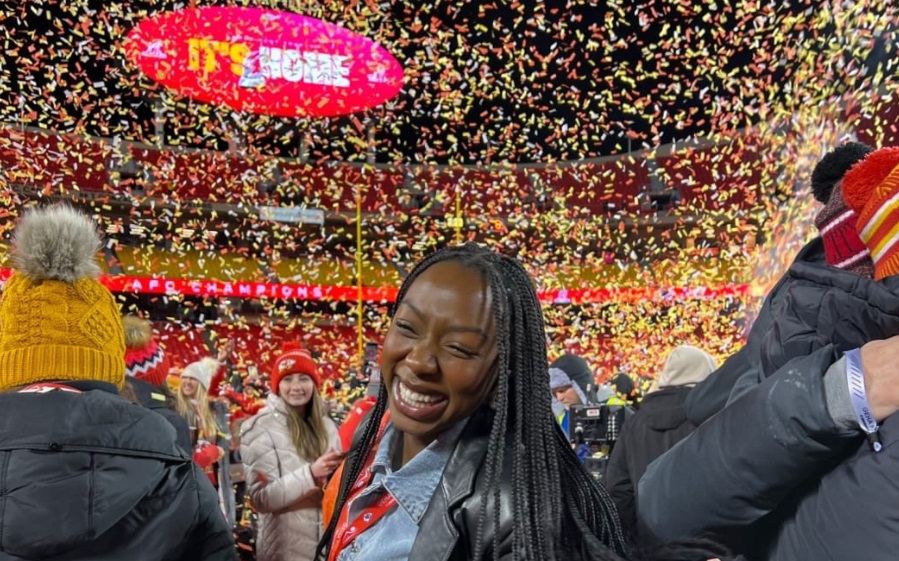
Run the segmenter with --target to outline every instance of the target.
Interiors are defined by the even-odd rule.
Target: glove
[[[590,454],[590,449],[588,445],[584,444],[579,444],[576,450],[576,453],[582,464]]]
[[[199,440],[194,448],[193,457],[194,462],[202,468],[205,469],[221,459],[224,455],[222,448],[207,441]]]

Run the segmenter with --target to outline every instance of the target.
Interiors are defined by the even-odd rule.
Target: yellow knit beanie
[[[101,245],[96,226],[90,218],[68,206],[59,205],[27,211],[14,231],[10,256],[14,272],[4,287],[0,301],[0,391],[41,381],[61,381],[92,380],[112,383],[122,389],[125,373],[125,343],[120,311],[111,293],[97,281],[100,271],[95,259]]]

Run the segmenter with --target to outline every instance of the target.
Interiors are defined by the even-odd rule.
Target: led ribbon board
[[[403,67],[385,48],[371,40],[337,25],[295,13],[254,8],[226,7],[203,7],[159,14],[141,22],[128,33],[125,45],[126,57],[150,78],[183,95],[202,101],[248,112],[289,117],[320,117],[347,114],[374,107],[395,96],[403,85]]]

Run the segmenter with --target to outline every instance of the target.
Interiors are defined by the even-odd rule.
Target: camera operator
[[[585,391],[590,389],[589,383],[582,388],[576,381],[572,380],[566,372],[558,368],[551,367],[549,370],[550,380],[550,390],[554,398],[562,405],[562,409],[557,416],[557,420],[565,433],[572,437],[572,427],[569,426],[570,422],[569,410],[572,405],[587,404],[594,404],[587,397]]]
[[[584,359],[575,355],[567,354],[555,361],[549,368],[551,393],[563,408],[557,418],[562,429],[568,436],[580,459],[597,478],[602,477],[608,456],[612,449],[623,421],[632,409],[626,406],[609,386],[598,386],[594,392],[592,372]]]

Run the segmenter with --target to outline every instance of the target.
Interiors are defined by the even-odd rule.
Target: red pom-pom
[[[870,153],[862,160],[854,165],[845,175],[842,181],[843,198],[848,206],[860,214],[875,192],[877,188],[899,163],[899,147],[885,147]],[[877,205],[884,201],[871,201]]]

